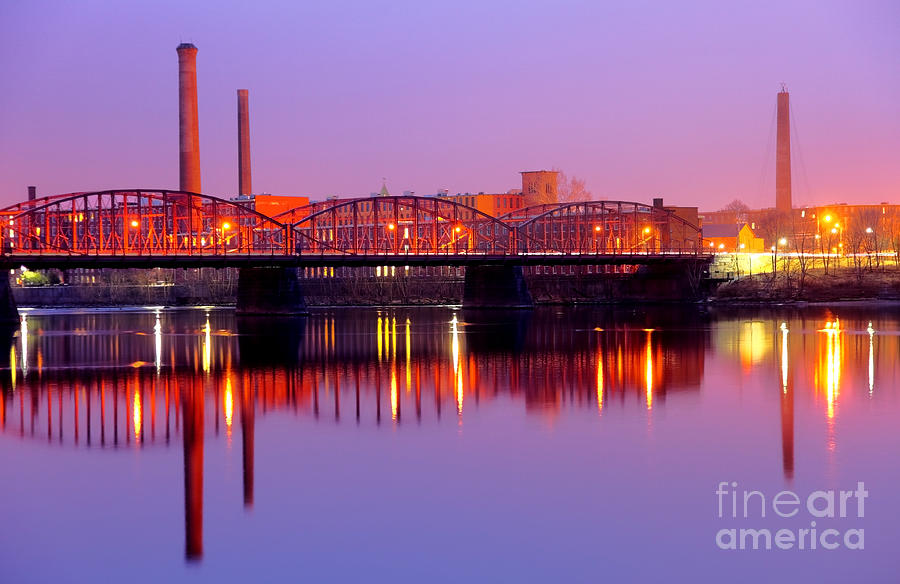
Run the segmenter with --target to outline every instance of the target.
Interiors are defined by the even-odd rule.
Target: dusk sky
[[[4,0],[0,5],[0,204],[25,199],[27,185],[37,184],[39,194],[118,188],[178,188],[177,45],[183,41],[197,44],[203,192],[230,197],[236,193],[236,88],[249,88],[254,192],[280,194],[363,195],[379,189],[384,176],[391,192],[500,192],[520,186],[518,171],[557,168],[584,179],[595,197],[643,201],[662,195],[668,203],[718,209],[737,197],[754,207],[774,205],[774,108],[781,81],[791,92],[794,120],[794,203],[900,201],[900,4],[897,0],[701,2],[531,2],[515,1],[401,2],[353,1],[214,2],[164,1],[145,2]]]

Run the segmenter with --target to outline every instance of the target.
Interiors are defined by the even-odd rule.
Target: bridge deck
[[[276,266],[283,267],[323,267],[386,266],[442,266],[505,265],[534,266],[573,265],[656,265],[707,262],[713,257],[709,254],[691,253],[631,253],[511,254],[433,254],[301,254],[290,255],[274,254],[213,254],[143,255],[137,254],[121,255],[105,254],[87,255],[43,253],[17,253],[0,255],[0,267],[10,269],[24,266],[30,269],[121,268],[168,268]]]

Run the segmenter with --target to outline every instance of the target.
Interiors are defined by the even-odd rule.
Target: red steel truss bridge
[[[448,199],[416,196],[378,196],[318,202],[271,217],[258,213],[242,203],[190,192],[136,189],[63,194],[26,201],[0,209],[0,263],[7,267],[49,268],[251,266],[468,265],[493,264],[526,265],[588,264],[639,265],[705,261],[709,255],[701,248],[699,228],[663,208],[628,201],[597,201],[548,204],[520,209],[498,218]]]

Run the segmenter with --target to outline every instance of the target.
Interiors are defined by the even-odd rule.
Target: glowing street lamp
[[[827,223],[830,223],[832,219],[831,215],[829,214],[824,217],[824,221]]]
[[[599,225],[594,227],[595,232],[599,232],[601,231],[601,227]]]
[[[231,226],[230,227],[230,223],[226,222],[225,221],[222,225],[222,230],[225,231],[229,230]]]
[[[867,227],[865,231],[868,235],[869,234],[873,233],[873,229],[871,227]]]
[[[393,231],[395,228],[396,227],[394,223],[391,223],[387,226],[390,231]]]
[[[779,239],[779,245],[783,246],[787,244],[787,239],[783,237]]]
[[[137,228],[139,225],[139,224],[137,220],[132,220],[131,223],[131,227]]]

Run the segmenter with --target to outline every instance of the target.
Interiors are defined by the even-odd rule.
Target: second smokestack
[[[197,88],[196,65],[197,48],[192,44],[188,43],[182,43],[177,48],[179,67],[179,130],[180,152],[180,191],[201,193]]]
[[[783,85],[781,92],[777,93],[777,125],[776,148],[776,209],[779,213],[790,214],[792,207],[791,162],[790,128],[789,111],[790,113],[789,94]]]
[[[238,195],[248,195],[252,194],[250,153],[249,118],[248,89],[237,89],[238,107]]]

